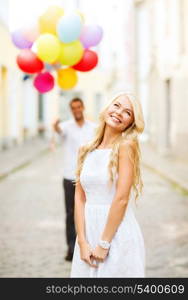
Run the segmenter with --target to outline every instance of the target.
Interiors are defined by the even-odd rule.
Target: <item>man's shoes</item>
[[[68,261],[72,261],[73,257],[73,253],[69,251],[68,250],[66,257],[65,255],[65,260]]]

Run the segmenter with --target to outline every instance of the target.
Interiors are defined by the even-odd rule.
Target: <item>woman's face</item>
[[[105,114],[105,120],[106,124],[107,124],[115,129],[120,132],[124,131],[128,126],[132,124],[134,120],[134,116],[133,109],[132,105],[129,99],[125,96],[120,96],[110,105]]]

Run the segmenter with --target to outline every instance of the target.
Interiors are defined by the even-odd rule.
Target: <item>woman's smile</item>
[[[110,116],[114,122],[120,124],[118,123],[122,123],[120,119],[121,118],[119,118],[112,114],[111,116],[110,114]]]

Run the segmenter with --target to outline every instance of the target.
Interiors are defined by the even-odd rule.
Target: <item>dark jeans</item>
[[[72,181],[64,178],[63,179],[64,196],[65,200],[66,218],[66,239],[68,247],[68,250],[72,253],[73,253],[75,244],[76,236],[74,220],[74,201],[75,187]]]

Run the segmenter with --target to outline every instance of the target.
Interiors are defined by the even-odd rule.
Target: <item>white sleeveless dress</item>
[[[79,246],[76,237],[76,239],[70,277],[79,278],[100,277],[98,278],[107,277],[118,278],[131,277],[145,277],[145,250],[143,237],[139,226],[135,217],[132,205],[133,198],[131,194],[125,214],[111,242],[111,245],[109,253],[104,262],[98,262],[98,268],[90,267],[85,261],[81,260]],[[108,186],[108,165],[111,149],[107,149],[96,149],[87,155],[84,162],[80,177],[80,181],[86,195],[85,212],[85,220],[86,238],[90,245],[94,248],[96,247],[101,236],[106,222],[110,206],[115,194],[115,181],[111,188]]]

